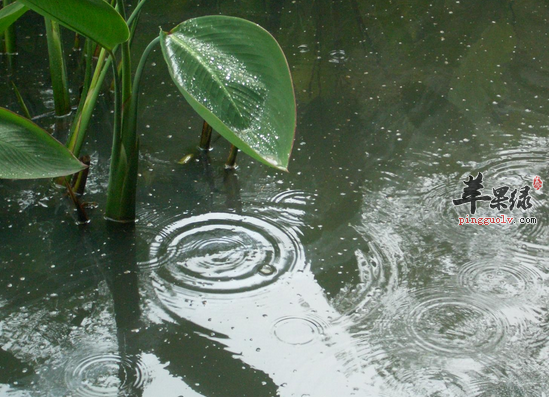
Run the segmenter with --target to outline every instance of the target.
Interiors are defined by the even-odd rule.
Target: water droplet
[[[265,264],[259,268],[259,272],[264,275],[272,275],[276,270],[274,267],[268,264]]]

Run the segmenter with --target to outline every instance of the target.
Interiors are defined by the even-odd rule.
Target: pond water
[[[491,1],[282,0],[190,1],[146,5],[134,44],[140,50],[157,34],[159,25],[166,31],[188,17],[220,13],[243,17],[261,24],[275,35],[287,55],[294,79],[298,111],[297,132],[289,174],[272,170],[241,155],[235,172],[222,169],[230,145],[214,136],[214,151],[183,165],[176,163],[186,154],[195,153],[202,123],[176,91],[157,51],[148,61],[140,111],[141,154],[137,222],[134,227],[110,225],[103,220],[110,140],[109,92],[98,106],[85,152],[91,154],[92,166],[85,201],[97,202],[89,225],[76,225],[71,204],[47,181],[0,181],[0,396],[181,396],[190,397],[475,396],[547,396],[549,388],[549,209],[546,185],[536,190],[533,177],[548,180],[549,81],[548,4],[531,0]],[[28,13],[18,26],[18,49],[13,75],[37,123],[52,128],[52,100],[47,78],[45,41],[40,19]],[[469,176],[482,174],[482,196],[506,195],[507,208],[487,200],[477,201],[474,216],[469,203],[454,205],[461,198]],[[17,103],[7,84],[0,85],[1,105],[17,111]],[[476,218],[513,219],[515,223],[479,225],[470,223]],[[2,81],[7,83],[7,58],[2,56]],[[78,66],[79,54],[71,51],[71,70]],[[78,72],[71,72],[71,81],[77,90]]]

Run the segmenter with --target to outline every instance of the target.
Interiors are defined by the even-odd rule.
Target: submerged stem
[[[211,149],[212,128],[204,119],[203,125],[200,142],[199,146],[201,150],[206,151],[212,150]]]
[[[87,214],[82,205],[76,196],[70,184],[66,179],[65,181],[65,185],[67,189],[69,195],[74,204],[77,211],[78,221],[78,223],[83,224],[87,223],[89,222],[89,218]]]
[[[72,187],[76,195],[82,196],[84,193],[90,168],[91,160],[89,155],[85,155],[80,157],[80,161],[88,166],[83,170],[73,176],[72,183]]]
[[[235,145],[231,145],[231,150],[230,148],[229,156],[225,165],[225,169],[234,169],[237,167],[236,164],[236,158],[239,150]]]

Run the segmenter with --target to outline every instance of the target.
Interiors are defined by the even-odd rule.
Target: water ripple
[[[98,354],[85,357],[76,362],[72,362],[67,367],[65,374],[65,381],[69,390],[80,396],[89,397],[108,397],[133,396],[136,390],[142,388],[150,381],[151,377],[149,369],[139,360],[133,361],[128,358],[124,358],[116,354]]]
[[[239,293],[258,289],[274,282],[285,273],[303,264],[303,256],[302,247],[293,232],[283,229],[272,223],[255,217],[224,213],[211,213],[179,220],[165,227],[156,237],[150,249],[150,259],[157,269],[157,276],[169,286],[201,294],[207,293],[216,294]]]
[[[539,287],[543,280],[543,276],[536,268],[523,263],[512,261],[506,261],[501,258],[495,262],[491,261],[483,261],[479,262],[473,261],[466,264],[459,269],[458,276],[458,283],[473,293],[478,293],[496,296],[499,298],[512,298],[527,295],[532,298],[540,293]]]
[[[436,368],[417,367],[413,366],[410,368],[403,369],[394,374],[394,378],[389,380],[388,384],[396,395],[401,396],[418,396],[425,395],[441,397],[470,397],[476,394],[474,389],[464,377],[447,370]]]
[[[504,317],[495,312],[482,302],[472,296],[437,293],[418,296],[419,299],[412,308],[408,316],[407,327],[408,334],[412,338],[416,345],[430,352],[440,352],[448,354],[475,354],[479,352],[492,350],[503,341],[507,325]]]
[[[153,270],[158,267],[158,262],[156,258],[149,258],[149,246],[154,243],[160,230],[161,230],[175,220],[175,219],[165,214],[165,212],[155,208],[149,208],[145,209],[141,208],[138,212],[137,216],[136,229],[138,237],[141,242],[140,246],[146,247],[137,251],[137,266],[142,271],[148,271]],[[178,212],[178,218],[185,215]]]
[[[323,337],[323,336],[328,325],[320,319],[310,316],[286,316],[277,320],[273,325],[272,331],[275,337],[282,342],[292,345],[302,345],[310,343]]]
[[[389,352],[397,352],[405,349],[415,351],[419,349],[437,355],[443,353],[449,357],[490,352],[505,344],[506,339],[523,328],[523,320],[519,319],[517,324],[511,324],[516,320],[507,318],[506,313],[501,310],[497,301],[491,298],[464,294],[464,290],[446,285],[435,288],[412,290],[405,288],[398,289],[385,302],[379,318],[375,320],[372,331],[373,338],[379,339],[379,343]]]
[[[530,177],[532,172],[536,169],[546,166],[546,151],[543,149],[529,147],[525,145],[520,147],[508,148],[497,150],[486,160],[476,164],[474,169],[484,173],[488,177],[496,183],[502,182],[502,180],[516,184],[526,181],[531,182]],[[542,145],[546,146],[547,142],[543,140]]]
[[[288,190],[276,194],[267,200],[268,201],[253,210],[264,218],[269,219],[278,224],[298,230],[308,225],[315,211],[315,207],[317,195],[299,190]]]

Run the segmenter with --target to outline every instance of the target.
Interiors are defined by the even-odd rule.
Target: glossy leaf
[[[239,18],[220,16],[208,16],[187,20],[169,32],[160,32],[163,54],[174,81],[186,99],[205,121],[234,145],[250,156],[266,164],[282,170],[287,169],[295,132],[296,112],[293,86],[286,58],[276,40],[265,30],[256,24]]]
[[[9,179],[24,179],[47,178],[69,175],[84,169],[85,165],[76,159],[67,148],[52,137],[45,131],[30,121],[8,110],[0,108],[0,178]]]
[[[0,33],[4,32],[4,31],[21,17],[29,9],[17,1],[6,6],[0,10]]]
[[[103,0],[18,0],[22,3],[34,11],[63,25],[72,30],[90,38],[104,47],[111,50],[117,45],[128,40],[129,36],[129,30],[127,25],[121,16],[110,4]]]

